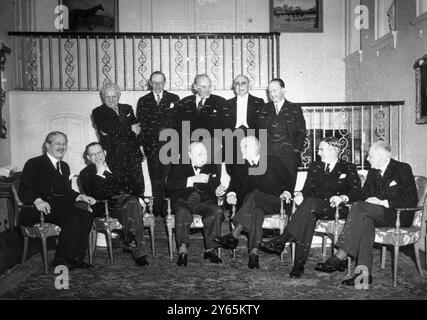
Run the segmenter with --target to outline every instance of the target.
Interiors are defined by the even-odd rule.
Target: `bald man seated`
[[[223,212],[217,204],[217,200],[216,195],[220,196],[224,194],[224,189],[220,184],[220,174],[215,164],[207,164],[207,150],[204,144],[197,142],[193,142],[189,147],[188,155],[190,159],[188,164],[181,158],[181,163],[173,165],[166,181],[166,191],[172,202],[172,212],[175,216],[175,226],[176,242],[178,249],[178,255],[177,266],[187,266],[188,258],[187,250],[190,243],[189,235],[190,227],[193,221],[193,214],[201,215],[204,228],[204,237],[205,247],[204,258],[213,263],[222,263],[222,261],[218,256],[214,238],[220,236],[221,222],[223,218]]]

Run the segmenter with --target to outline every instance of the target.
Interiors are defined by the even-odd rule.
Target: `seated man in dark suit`
[[[144,226],[143,219],[144,209],[139,202],[138,193],[138,185],[132,172],[125,174],[113,171],[107,166],[106,159],[106,152],[98,142],[88,144],[85,150],[85,154],[91,163],[80,172],[79,178],[84,192],[99,201],[92,207],[96,217],[102,217],[105,215],[105,204],[101,200],[107,200],[110,214],[119,220],[123,227],[124,241],[125,243],[124,252],[131,252],[134,259],[137,265],[142,266],[148,265],[147,257],[143,245]],[[132,250],[130,243],[134,238],[136,242],[136,248]]]
[[[232,171],[230,187],[227,196],[227,202],[232,205],[238,204],[238,209],[233,218],[236,226],[233,232],[221,237],[216,238],[214,240],[226,248],[235,249],[238,243],[238,237],[243,230],[247,230],[249,234],[248,239],[248,246],[250,254],[249,258],[248,267],[252,269],[259,268],[258,247],[262,239],[262,226],[264,219],[264,215],[271,215],[280,213],[280,199],[285,193],[289,193],[289,183],[291,179],[290,175],[285,166],[283,166],[278,158],[274,156],[268,156],[266,160],[266,171],[262,174],[252,175],[250,169],[256,169],[251,167],[262,166],[259,140],[253,136],[249,136],[242,139],[240,144],[242,155],[245,160],[245,164],[235,166]]]
[[[218,166],[211,164],[207,164],[207,149],[201,142],[192,142],[189,148],[189,155],[191,163],[186,164],[182,163],[171,166],[171,170],[167,178],[166,185],[166,189],[172,201],[172,211],[175,215],[175,230],[177,246],[179,248],[177,266],[187,266],[187,248],[189,245],[189,236],[190,226],[193,221],[193,214],[201,215],[204,228],[205,251],[204,258],[214,263],[222,263],[222,261],[218,256],[213,239],[220,235],[223,212],[218,206],[216,195],[220,196],[224,193],[220,186],[220,175],[217,170]]]
[[[287,241],[293,237],[296,241],[296,251],[293,268],[289,276],[299,278],[304,271],[304,266],[308,257],[315,228],[317,219],[328,219],[333,220],[335,216],[336,207],[343,203],[353,202],[360,199],[360,181],[355,164],[344,161],[338,158],[340,151],[340,141],[332,136],[321,141],[318,148],[318,154],[322,160],[314,162],[310,165],[306,181],[301,192],[296,192],[294,200],[299,207],[293,215],[281,235],[268,242],[262,242],[261,247],[267,250],[280,253],[284,248]],[[348,212],[347,208],[340,208],[340,218],[346,217]]]
[[[366,181],[362,189],[362,200],[353,204],[349,212],[346,223],[335,245],[340,249],[324,263],[319,263],[315,269],[324,272],[344,271],[346,267],[346,261],[347,255],[357,258],[358,265],[367,267],[369,273],[368,282],[372,283],[373,246],[375,238],[375,227],[394,227],[396,222],[396,208],[415,207],[418,201],[418,196],[414,177],[409,164],[397,161],[391,158],[391,146],[385,142],[375,142],[369,150],[368,159],[371,165]],[[401,215],[401,227],[409,227],[412,223],[413,213]],[[355,286],[355,278],[360,275],[356,274],[349,279],[342,281],[343,285]]]
[[[92,227],[93,217],[89,211],[77,208],[74,204],[80,201],[93,205],[97,201],[91,197],[81,194],[72,190],[70,180],[70,169],[67,163],[62,160],[67,149],[67,136],[61,132],[55,131],[48,134],[45,140],[46,151],[43,155],[30,159],[25,164],[19,189],[19,197],[24,204],[28,206],[22,209],[22,226],[32,226],[40,221],[41,214],[46,215],[45,222],[55,224],[61,227],[58,244],[52,266],[65,265],[71,270],[78,268],[87,268],[91,266],[84,261],[88,243],[88,237]]]

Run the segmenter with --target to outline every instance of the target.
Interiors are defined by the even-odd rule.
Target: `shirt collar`
[[[246,94],[242,96],[238,95],[237,96],[237,101],[243,101],[243,102],[248,100],[249,93],[246,93]]]
[[[46,153],[48,157],[52,163],[55,169],[56,169],[56,165],[59,160],[55,158],[47,152]]]
[[[163,92],[165,91],[160,92],[162,93],[157,93],[153,91],[153,93],[156,100],[157,98],[157,96],[158,94],[161,100],[163,96]]]
[[[196,96],[196,107],[202,99],[197,93]],[[207,98],[203,98],[204,102],[205,103],[208,98],[209,100],[210,94]]]
[[[383,164],[385,165],[378,169],[382,170],[381,171],[381,173],[383,176],[390,162],[390,158],[387,162],[388,163]]]
[[[274,103],[276,110],[280,111],[281,108],[285,102],[285,99],[282,99],[284,100],[280,100],[278,103]]]
[[[329,164],[329,172],[331,172],[334,168],[335,166],[338,161],[338,159],[336,159],[336,160],[330,163]],[[327,163],[326,165],[325,163],[325,169],[326,167]]]

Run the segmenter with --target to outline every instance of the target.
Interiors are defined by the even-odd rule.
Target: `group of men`
[[[147,161],[154,199],[154,214],[163,215],[164,196],[170,197],[175,218],[176,243],[178,250],[177,266],[187,266],[190,228],[194,214],[201,215],[204,227],[205,258],[212,263],[222,263],[217,247],[236,249],[241,231],[248,232],[249,268],[260,269],[258,250],[281,253],[287,241],[296,241],[296,253],[290,277],[301,277],[308,257],[317,219],[335,219],[335,208],[339,207],[340,217],[348,219],[336,245],[339,249],[336,254],[314,268],[321,272],[345,271],[347,254],[358,259],[358,264],[367,266],[372,272],[372,248],[374,240],[374,227],[395,225],[396,207],[410,207],[416,205],[417,195],[414,178],[410,166],[392,159],[390,146],[383,142],[373,143],[367,156],[371,166],[363,188],[354,164],[339,159],[340,141],[334,137],[324,138],[317,149],[320,160],[311,163],[303,189],[294,193],[298,165],[306,134],[306,127],[301,108],[285,99],[285,83],[280,79],[270,80],[268,91],[271,102],[265,104],[263,100],[249,94],[249,78],[243,75],[236,76],[233,84],[236,96],[229,101],[211,93],[211,81],[206,74],[196,75],[193,85],[194,94],[180,100],[178,96],[164,90],[166,79],[162,72],[154,72],[150,78],[151,92],[139,99],[135,117],[131,105],[119,104],[120,88],[112,83],[102,89],[103,104],[93,110],[93,120],[99,134],[99,142],[90,143],[85,150],[89,165],[79,173],[84,195],[74,192],[68,183],[69,167],[62,159],[67,145],[67,136],[60,132],[51,132],[45,140],[46,153],[42,156],[31,159],[25,165],[19,194],[25,204],[34,206],[23,212],[23,224],[31,225],[37,222],[40,213],[45,214],[48,221],[58,224],[62,229],[53,265],[64,264],[72,268],[86,268],[91,266],[84,261],[87,239],[92,223],[93,215],[74,206],[73,202],[84,201],[91,205],[95,215],[103,215],[104,210],[102,200],[107,200],[113,216],[117,217],[124,227],[124,250],[131,252],[137,265],[144,266],[149,264],[142,245],[144,204],[140,199],[144,193],[144,183],[140,161]],[[233,153],[232,163],[214,163],[211,150],[202,139],[191,140],[186,147],[179,147],[180,155],[174,164],[164,163],[159,155],[161,149],[166,143],[158,139],[163,129],[175,129],[181,139],[184,121],[189,123],[191,133],[199,129],[205,129],[213,136],[215,129],[236,131],[241,130],[244,136],[239,143],[234,143],[231,152],[240,153],[245,162],[239,162]],[[279,213],[281,197],[288,204],[293,200],[297,209],[292,214],[290,205],[286,206],[287,214],[292,216],[283,233],[269,241],[263,242],[262,224],[265,216]],[[233,221],[235,227],[231,233],[221,236],[222,209],[217,202],[217,197],[224,197],[229,205],[237,206]],[[405,215],[401,222],[402,226],[412,224],[411,215]],[[343,283],[353,286],[356,275]],[[255,135],[248,134],[249,129],[254,129]]]

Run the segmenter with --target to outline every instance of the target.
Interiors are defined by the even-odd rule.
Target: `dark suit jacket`
[[[99,131],[99,139],[102,146],[107,152],[106,159],[108,166],[111,170],[117,171],[121,173],[132,172],[141,176],[140,187],[140,194],[142,194],[144,189],[141,166],[142,154],[137,142],[135,133],[132,131],[131,126],[137,123],[132,107],[126,104],[118,104],[119,115],[113,110],[104,104],[94,109],[92,114],[94,123]],[[105,136],[102,132],[106,134]]]
[[[213,137],[214,129],[222,129],[222,115],[223,109],[227,104],[226,100],[219,96],[211,94],[204,104],[203,108],[199,111],[197,110],[196,101],[196,95],[187,96],[177,103],[177,127],[181,137],[181,127],[183,121],[190,121],[190,127],[191,133],[195,130],[201,128],[208,130]]]
[[[112,175],[108,175],[104,178],[98,175],[97,174],[96,164],[90,164],[83,169],[82,169],[79,175],[79,181],[85,194],[89,195],[97,200],[109,200],[109,206],[114,207],[116,200],[114,197],[122,193],[130,194],[138,196],[138,186],[135,180],[135,178],[132,172],[125,174],[118,174],[112,171]],[[103,203],[97,202],[92,208],[95,213],[104,213],[105,208]]]
[[[321,161],[317,161],[311,164],[309,168],[307,177],[302,191],[304,198],[311,197],[315,197],[330,201],[328,200],[335,195],[345,195],[349,197],[349,201],[350,203],[361,199],[361,182],[357,172],[357,169],[355,165],[349,162],[345,161],[339,159],[330,174],[325,172],[325,164]]]
[[[148,158],[152,158],[158,155],[158,152],[161,146],[159,139],[159,134],[163,129],[168,128],[176,129],[176,112],[177,108],[173,107],[171,109],[171,103],[175,104],[180,100],[178,95],[163,90],[162,98],[158,106],[153,92],[151,92],[139,99],[137,105],[136,118],[141,126],[141,131],[138,137],[138,143],[143,146],[145,154]]]
[[[26,205],[33,205],[34,200],[40,198],[50,204],[53,210],[61,209],[65,206],[69,206],[73,204],[79,193],[72,190],[69,178],[70,174],[70,169],[67,163],[61,160],[61,167],[62,175],[58,172],[46,154],[33,158],[27,161],[24,167],[18,193],[21,201]],[[34,211],[38,209],[34,208],[24,208],[23,211],[28,210]]]
[[[215,189],[220,185],[220,174],[216,165],[212,164],[207,164],[202,168],[200,173],[211,174],[207,183],[195,183],[193,187],[186,187],[187,182],[187,178],[195,175],[191,164],[177,164],[171,166],[171,170],[166,181],[166,189],[167,193],[171,198],[173,203],[180,198],[186,200],[194,191],[198,191],[200,193],[202,202],[210,200],[216,201]]]
[[[379,170],[371,169],[368,171],[368,175],[362,190],[362,200],[365,200],[370,197],[376,197],[381,200],[388,200],[390,208],[395,208],[416,207],[418,200],[418,196],[414,177],[410,165],[406,163],[401,162],[391,159],[383,175],[382,180],[377,174]]]
[[[267,129],[269,140],[278,140],[283,137],[285,138],[283,142],[289,147],[283,150],[287,151],[300,153],[303,149],[304,143],[306,136],[306,126],[301,107],[286,100],[278,115],[276,115],[275,107],[273,102],[270,102],[264,105],[258,116],[258,129]]]
[[[230,186],[227,192],[235,192],[237,196],[237,206],[240,207],[245,196],[246,195],[257,188],[260,191],[274,196],[278,198],[285,190],[292,193],[289,183],[291,180],[290,175],[286,167],[283,166],[279,159],[275,156],[267,156],[267,168],[265,173],[261,175],[248,175],[249,164],[246,160],[244,164],[238,165],[234,165],[232,172]]]
[[[257,129],[257,121],[259,112],[264,105],[265,104],[263,99],[253,96],[249,94],[248,99],[247,114],[246,119],[249,129]],[[223,110],[223,129],[230,128],[228,129],[234,130],[236,125],[237,117],[237,96],[233,98],[228,100],[227,106]]]

